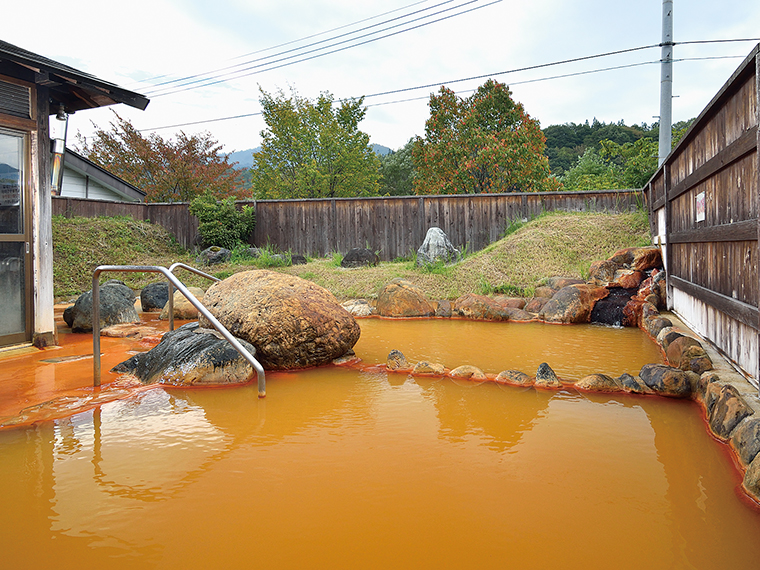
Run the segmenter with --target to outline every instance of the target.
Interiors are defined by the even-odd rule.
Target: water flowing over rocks
[[[416,260],[417,266],[428,265],[441,261],[445,263],[450,263],[458,261],[461,256],[461,252],[452,245],[447,235],[439,227],[431,227],[427,232],[423,243],[418,250]]]
[[[254,369],[232,346],[229,342],[213,329],[201,329],[198,322],[186,324],[179,328],[164,335],[160,343],[148,352],[140,353],[114,367],[111,372],[134,374],[143,384],[152,384],[156,383],[181,386],[200,386],[242,384],[249,382],[255,375]],[[255,348],[240,338],[240,343],[255,357]]]
[[[340,305],[331,293],[313,283],[297,277],[266,270],[254,270],[235,274],[209,288],[202,301],[209,310],[231,333],[256,347],[257,359],[265,369],[290,369],[310,367],[329,363],[347,353],[359,339],[360,329],[353,316]],[[201,316],[201,326],[209,326]]]

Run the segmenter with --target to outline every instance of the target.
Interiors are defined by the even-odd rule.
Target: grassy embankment
[[[591,262],[607,258],[618,249],[650,244],[648,221],[643,211],[629,214],[554,213],[545,215],[525,224],[517,224],[508,229],[504,238],[479,251],[466,256],[461,263],[451,266],[436,265],[429,268],[417,268],[413,259],[382,263],[376,267],[344,269],[339,266],[341,256],[338,252],[327,258],[312,259],[305,265],[286,267],[268,267],[310,280],[330,290],[340,299],[374,297],[380,288],[394,278],[402,277],[416,284],[432,299],[452,299],[468,293],[490,294],[497,293],[528,296],[548,276],[586,277]],[[162,227],[128,218],[67,219],[56,216],[53,223],[54,269],[55,296],[59,300],[68,300],[91,288],[92,270],[102,264],[168,265],[178,261],[197,266],[194,254],[183,250]],[[222,278],[235,272],[264,267],[272,263],[268,254],[261,260],[245,259],[233,254],[233,262],[208,268],[207,272]],[[119,278],[136,290],[163,277],[156,274],[113,274],[105,274],[104,279]],[[177,275],[187,284],[206,288],[211,282],[181,270]]]

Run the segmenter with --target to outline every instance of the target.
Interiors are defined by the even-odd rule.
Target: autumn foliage
[[[507,86],[489,79],[469,98],[460,98],[450,89],[442,86],[437,94],[432,94],[429,102],[430,116],[425,125],[425,138],[417,137],[412,156],[416,169],[414,191],[418,194],[458,194],[550,191],[559,189],[559,182],[550,176],[548,160],[544,154],[545,138],[538,122],[528,115],[521,104],[514,101]]]
[[[167,140],[156,134],[144,136],[131,123],[114,112],[114,118],[108,130],[99,128],[91,138],[78,136],[78,150],[83,156],[145,192],[147,202],[188,202],[207,192],[219,198],[228,196],[247,197],[247,192],[237,192],[235,180],[238,174],[234,167],[236,163],[230,164],[226,155],[221,153],[222,145],[216,142],[209,133],[190,136],[181,131],[175,140]]]

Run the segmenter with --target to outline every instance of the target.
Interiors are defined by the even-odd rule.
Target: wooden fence
[[[531,218],[547,210],[629,212],[643,206],[643,196],[639,190],[609,190],[604,191],[388,197],[263,201],[242,201],[239,205],[249,204],[255,206],[257,222],[250,242],[259,246],[270,244],[281,250],[308,255],[323,256],[335,251],[344,253],[354,247],[365,247],[378,251],[382,259],[387,261],[415,252],[422,243],[429,227],[439,226],[457,247],[476,251],[497,240],[512,221]],[[90,217],[128,215],[140,220],[149,220],[166,228],[187,249],[198,243],[198,220],[189,213],[187,203],[162,204],[113,202],[77,198],[53,197],[53,215]]]
[[[627,212],[643,206],[643,198],[639,190],[614,190],[597,192],[564,192],[391,197],[264,201],[256,201],[257,222],[253,242],[259,245],[270,243],[282,249],[305,254],[324,256],[334,251],[344,253],[353,247],[364,247],[378,251],[382,260],[391,260],[417,251],[430,227],[440,227],[456,247],[477,251],[499,238],[511,221],[530,218],[549,210]]]
[[[756,385],[760,376],[758,361],[760,341],[758,247],[760,154],[758,148],[760,61],[758,44],[699,117],[646,186],[645,191],[655,243],[663,244],[668,278],[668,306],[698,333],[708,339],[750,376]]]

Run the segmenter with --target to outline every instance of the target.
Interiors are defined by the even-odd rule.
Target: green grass
[[[278,260],[276,251],[270,247],[262,248],[262,256],[255,259],[245,256],[242,248],[236,248],[229,263],[214,266],[212,270],[220,279],[236,272],[259,268],[281,271],[307,279],[329,290],[340,299],[375,296],[384,285],[398,277],[407,279],[422,289],[430,299],[453,299],[468,293],[528,296],[549,276],[587,278],[590,264],[594,261],[608,258],[619,249],[650,244],[649,225],[645,212],[640,211],[628,214],[580,213],[548,213],[528,222],[510,225],[505,237],[478,252],[472,252],[456,265],[435,264],[417,268],[414,257],[381,263],[377,266],[346,270],[341,267],[342,254],[336,251],[324,258],[311,260],[305,265],[290,266],[290,252],[284,254],[286,261]],[[55,294],[58,298],[76,295],[90,288],[92,271],[99,264],[138,264],[167,266],[178,260],[197,267],[194,256],[182,250],[163,228],[128,218],[70,219],[55,217],[53,223]],[[109,274],[106,278],[120,277],[134,290],[161,278],[155,275]],[[189,273],[180,275],[185,284],[208,288],[208,281]]]

